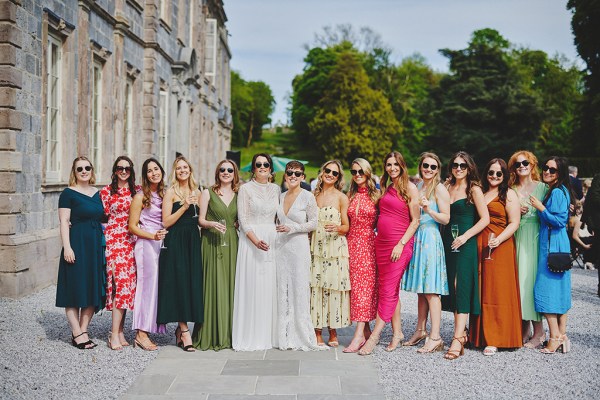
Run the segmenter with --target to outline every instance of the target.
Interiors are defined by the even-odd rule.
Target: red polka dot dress
[[[135,242],[134,236],[128,232],[128,225],[129,213],[132,197],[128,187],[119,188],[117,194],[111,194],[111,188],[108,184],[101,190],[100,194],[103,204],[105,213],[108,217],[108,222],[105,230],[107,275],[106,290],[106,309],[110,311],[113,307],[113,300],[117,309],[133,309],[136,287],[136,267],[133,249]],[[136,191],[141,190],[138,185]]]
[[[375,234],[374,229],[377,217],[377,209],[369,196],[366,188],[360,188],[350,202],[348,210],[348,215],[350,223],[350,228],[347,234],[348,247],[350,256],[349,260],[351,289],[350,311],[351,321],[367,322],[375,319],[377,310],[376,270],[375,251]]]

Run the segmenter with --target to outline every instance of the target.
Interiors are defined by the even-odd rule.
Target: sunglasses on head
[[[89,165],[84,167],[80,166],[76,168],[76,171],[80,173],[85,169],[85,171],[89,171],[88,172],[92,170],[92,167]]]
[[[131,171],[131,167],[127,166],[128,167],[121,166],[117,166],[116,169],[117,172],[129,172]]]
[[[501,171],[497,171],[489,170],[488,172],[488,176],[493,178],[494,174],[499,178],[503,176],[503,172]]]
[[[293,175],[297,176],[295,177],[300,177],[305,174],[301,171],[297,171],[287,170],[286,173],[287,176],[290,177]]]
[[[543,169],[544,172],[549,172],[551,174],[556,174],[558,171],[558,169],[551,167],[547,166],[549,165],[544,165],[542,169]]]
[[[270,169],[270,164],[269,162],[265,162],[261,163],[262,162],[256,162],[255,165],[256,168],[260,168],[263,167],[268,169],[269,167]]]
[[[425,169],[432,169],[430,170],[434,171],[439,167],[435,164],[422,163],[422,168]]]
[[[524,160],[522,161],[516,161],[514,164],[515,169],[517,169],[521,167],[521,166],[526,167],[530,165],[530,162],[528,160]]]
[[[357,176],[355,175],[364,176],[364,171],[363,169],[355,170],[356,169],[351,169],[350,172],[352,176]]]
[[[456,169],[465,170],[468,168],[468,164],[466,163],[457,163],[455,161],[452,165],[452,169]]]
[[[220,173],[223,173],[227,171],[229,173],[233,173],[235,169],[231,168],[220,167],[219,169]]]
[[[329,168],[325,168],[324,171],[326,174],[330,174],[335,177],[337,177],[339,176],[339,172],[338,171],[334,171]]]

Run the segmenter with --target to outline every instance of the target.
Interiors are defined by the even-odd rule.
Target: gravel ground
[[[504,398],[537,399],[596,399],[600,398],[600,385],[597,380],[600,373],[600,299],[597,295],[598,271],[586,271],[576,268],[572,275],[572,286],[573,306],[569,313],[567,333],[572,343],[571,353],[546,355],[531,349],[501,350],[493,356],[484,356],[481,349],[465,350],[464,356],[452,361],[445,360],[442,352],[420,355],[411,347],[400,348],[392,353],[385,352],[383,347],[391,340],[391,330],[388,325],[374,356],[380,372],[380,380],[389,399],[454,398],[500,399]],[[411,293],[402,292],[403,330],[407,339],[412,334],[417,321],[416,306],[417,296]],[[452,336],[453,318],[451,313],[442,312],[442,337],[448,347]]]
[[[572,342],[572,351],[567,354],[544,355],[532,350],[501,351],[492,357],[483,356],[480,350],[466,350],[465,356],[453,361],[444,360],[441,353],[426,355],[417,354],[414,348],[401,348],[391,354],[382,349],[391,337],[390,327],[386,328],[381,344],[373,354],[380,371],[380,379],[388,398],[494,398],[600,398],[600,385],[596,382],[600,371],[600,298],[596,297],[597,272],[575,269],[573,275],[573,304],[568,325],[568,332]],[[70,346],[70,335],[63,309],[54,307],[55,287],[53,286],[17,301],[0,297],[0,399],[67,399],[76,398],[101,399],[116,398],[125,392],[138,375],[158,354],[128,347],[121,351],[111,351],[105,343],[110,327],[111,312],[95,316],[90,326],[90,336],[99,344],[95,349],[83,351]],[[416,322],[416,295],[403,292],[403,326],[406,337],[411,334]],[[452,315],[443,312],[442,336],[448,345],[452,334]],[[161,345],[173,344],[174,324],[169,324],[169,335],[157,335],[152,337]],[[126,331],[127,339],[133,344],[133,331]],[[127,315],[126,327],[131,327],[131,315]]]

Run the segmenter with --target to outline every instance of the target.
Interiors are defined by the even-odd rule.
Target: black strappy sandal
[[[184,346],[184,343],[182,337],[184,333],[188,333],[190,329],[183,331],[178,327],[180,333],[178,339],[177,346],[181,348],[183,351],[188,352],[195,352],[195,349],[193,345],[188,345]],[[176,340],[177,338],[177,333],[176,335]]]
[[[87,334],[87,332],[83,332],[75,337],[72,333],[72,338],[71,342],[72,346],[73,346],[81,350],[90,349],[95,348],[96,344],[90,340],[81,343],[77,343],[75,339],[85,334]],[[93,345],[90,347],[86,347],[90,345]]]

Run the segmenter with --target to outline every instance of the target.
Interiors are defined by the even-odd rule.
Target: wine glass
[[[220,219],[219,222],[221,225],[225,226],[225,230],[220,232],[221,234],[221,246],[224,247],[228,246],[225,236],[226,234],[226,220],[224,219]]]
[[[193,205],[194,209],[194,216],[193,214],[192,218],[198,218],[197,210],[197,206],[196,203],[191,204]],[[195,196],[196,191],[194,191],[196,190],[192,191],[191,195],[194,196]]]
[[[164,239],[165,238],[161,239],[160,249],[167,249],[167,248],[164,244]],[[161,230],[165,231],[165,236],[168,232],[163,225],[162,227],[161,225]]]
[[[452,226],[451,224],[451,233],[454,240],[459,236],[459,227],[457,224],[453,224]],[[460,250],[456,249],[452,249],[451,253],[452,252],[460,252]]]
[[[489,248],[488,256],[484,259],[487,260],[494,260],[491,257],[492,248],[490,247],[489,246],[490,241],[491,241],[495,238],[495,234],[494,233],[490,233],[488,237],[488,250]]]
[[[420,190],[419,193],[419,204],[420,214],[419,221],[421,221],[424,214],[423,205],[422,207],[422,202],[425,197],[425,192],[422,190]]]

